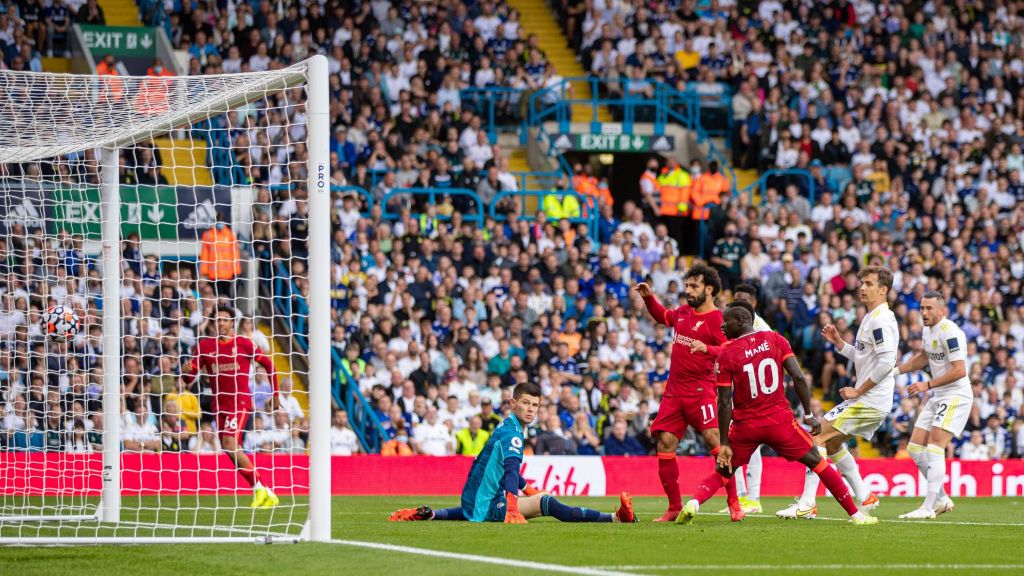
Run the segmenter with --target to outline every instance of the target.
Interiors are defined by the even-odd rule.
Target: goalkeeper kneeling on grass
[[[530,517],[551,516],[563,522],[637,522],[629,494],[624,492],[620,496],[620,506],[613,515],[586,508],[568,506],[527,484],[519,473],[522,464],[524,440],[523,428],[534,420],[540,405],[541,393],[540,387],[532,383],[520,383],[513,389],[512,412],[493,432],[483,450],[475,459],[462,492],[460,507],[434,510],[427,506],[398,510],[390,516],[389,521],[454,520],[478,522],[502,522],[510,524],[525,524]],[[520,489],[525,496],[518,496]]]

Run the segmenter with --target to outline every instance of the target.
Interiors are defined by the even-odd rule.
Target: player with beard
[[[684,279],[685,304],[668,311],[658,300],[647,283],[639,283],[635,289],[654,321],[674,329],[669,378],[658,413],[651,427],[651,434],[657,439],[658,473],[668,500],[668,510],[655,522],[670,522],[676,520],[682,510],[676,451],[680,440],[685,434],[688,426],[693,426],[702,436],[712,455],[719,453],[720,436],[716,411],[717,395],[713,371],[715,356],[707,353],[707,349],[720,346],[727,341],[721,329],[723,313],[715,306],[714,299],[721,290],[721,282],[717,272],[708,266],[697,265],[688,271]],[[731,520],[740,522],[744,515],[737,498],[735,483],[726,481]],[[701,343],[702,351],[695,351],[695,342]]]

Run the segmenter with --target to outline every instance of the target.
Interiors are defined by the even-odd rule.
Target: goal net
[[[329,316],[301,312],[328,309],[330,197],[326,58],[318,56],[294,66],[260,73],[206,76],[91,76],[0,71],[0,378],[0,543],[155,542],[328,539],[330,528],[328,431],[330,415]]]

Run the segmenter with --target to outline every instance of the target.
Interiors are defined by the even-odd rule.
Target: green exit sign
[[[106,54],[111,54],[117,57],[155,57],[156,51],[156,29],[145,27],[122,27],[91,25],[80,25],[86,46],[97,62]]]

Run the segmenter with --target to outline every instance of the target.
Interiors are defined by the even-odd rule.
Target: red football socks
[[[238,470],[239,474],[243,477],[250,486],[255,486],[260,481],[258,473],[254,467],[247,469],[239,468]]]
[[[682,510],[682,505],[679,484],[679,471],[675,453],[664,453],[660,452],[657,454],[658,460],[658,474],[664,490],[669,502],[669,510]]]
[[[838,471],[831,467],[827,459],[823,458],[819,464],[812,471],[818,475],[822,482],[840,504],[847,512],[851,516],[857,513],[858,509],[853,498]]]
[[[703,479],[698,485],[693,497],[702,504],[711,498],[723,485],[732,484],[716,472],[711,474]]]

